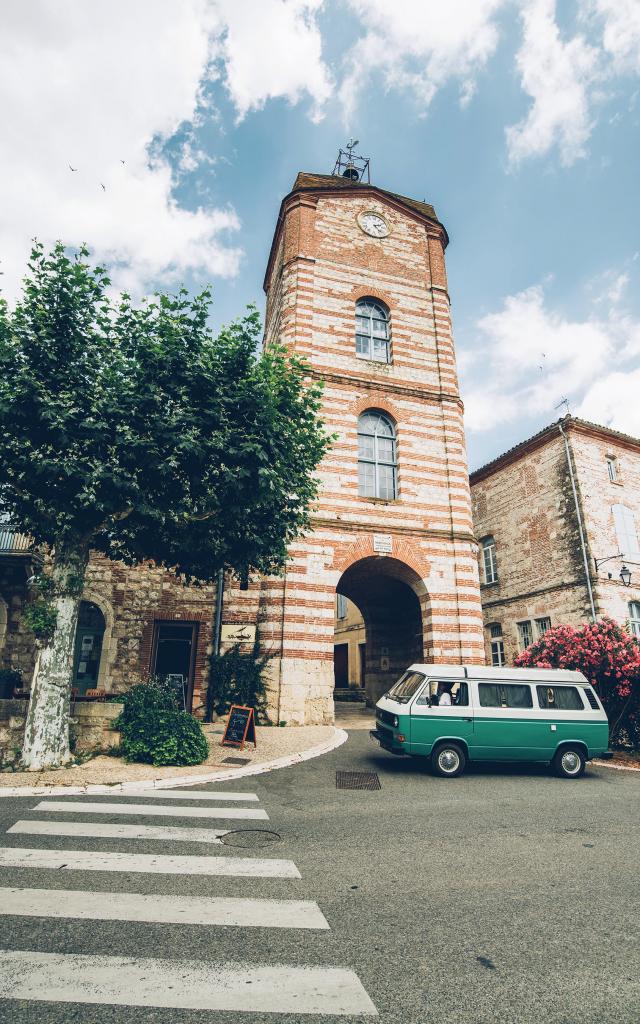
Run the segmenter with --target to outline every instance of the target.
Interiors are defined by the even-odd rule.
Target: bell
[[[342,176],[351,180],[358,181],[359,179],[359,173],[355,166],[351,163],[348,163],[344,171],[343,172]]]

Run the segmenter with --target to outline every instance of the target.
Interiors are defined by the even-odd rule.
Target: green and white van
[[[376,729],[370,733],[382,748],[394,754],[428,757],[437,775],[452,777],[460,775],[469,761],[518,761],[550,763],[559,776],[577,779],[583,772],[587,761],[594,757],[611,758],[607,749],[609,733],[607,716],[597,695],[582,673],[574,671],[413,664],[376,705]]]

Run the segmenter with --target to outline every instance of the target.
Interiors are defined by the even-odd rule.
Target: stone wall
[[[556,423],[471,475],[474,528],[479,544],[480,573],[486,652],[490,661],[491,625],[501,625],[507,665],[523,647],[517,623],[529,622],[534,640],[538,634],[536,621],[549,617],[552,626],[566,623],[580,626],[593,618],[565,443]],[[612,510],[614,504],[626,504],[636,516],[636,527],[640,533],[640,441],[570,417],[563,422],[568,441],[584,535],[588,572],[597,616],[608,615],[623,624],[629,617],[629,601],[640,601],[640,563],[635,569],[631,587],[625,588],[618,578],[622,560],[613,560],[596,573],[594,559],[607,557],[619,551]],[[498,582],[484,582],[481,541],[492,535],[496,544]],[[616,457],[619,477],[616,483],[609,480],[606,456]]]
[[[96,702],[76,702],[71,706],[70,729],[72,751],[76,753],[108,749],[119,744],[120,734],[113,727],[113,722],[122,709],[123,704]],[[13,763],[22,747],[28,704],[28,700],[0,700],[0,765]]]

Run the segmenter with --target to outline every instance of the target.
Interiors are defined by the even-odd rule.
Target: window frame
[[[373,409],[367,409],[360,414],[357,424],[358,454],[357,458],[358,472],[358,496],[364,498],[391,501],[398,500],[398,476],[397,437],[395,425],[390,417],[383,410]],[[377,416],[379,422],[384,422],[390,430],[390,434],[378,434],[377,429],[372,433],[361,428],[366,417]],[[382,494],[383,488],[381,481],[380,469],[391,470],[392,494]],[[361,467],[373,466],[373,493],[367,493],[365,489],[366,485]],[[391,441],[391,459],[385,459],[380,454],[380,438]],[[372,439],[373,457],[365,454],[362,439]]]
[[[498,577],[496,547],[495,539],[491,534],[481,540],[484,584],[487,585],[498,583]],[[489,578],[488,567],[488,563],[491,570],[491,578]]]
[[[607,466],[609,480],[611,483],[618,484],[621,482],[620,477],[618,460],[615,455],[606,455],[605,459]]]
[[[546,634],[552,627],[551,620],[551,616],[542,616],[535,619],[535,625],[536,637],[538,639]],[[541,628],[540,623],[549,623],[544,629]]]
[[[356,357],[362,359],[386,365],[391,364],[391,343],[390,314],[388,308],[382,301],[371,296],[364,296],[357,300],[355,306],[355,347]],[[376,342],[384,342],[384,358],[376,353]],[[377,324],[384,324],[384,334],[376,333],[373,326]],[[367,330],[361,330],[362,325],[359,320],[367,320]],[[359,350],[360,343],[366,344],[366,351]],[[374,316],[374,310],[379,311],[383,316]],[[366,312],[359,312],[359,308],[364,311],[367,306]]]
[[[631,635],[640,641],[640,601],[634,601],[636,600],[628,602],[628,615],[630,631]]]
[[[345,619],[347,616],[347,598],[343,594],[337,593],[336,596],[336,618],[339,620]]]
[[[611,507],[617,541],[620,554],[627,558],[634,556],[640,558],[640,550],[634,513],[632,509],[622,503],[615,503]]]
[[[534,642],[533,629],[531,620],[521,620],[516,623],[518,635],[518,642],[520,651],[523,651]],[[525,633],[528,632],[529,639],[527,643],[525,637]]]
[[[556,714],[563,712],[573,713],[577,711],[584,711],[589,709],[586,706],[580,689],[574,685],[546,683],[548,684],[535,684],[537,707],[543,711],[550,711]],[[555,704],[555,691],[572,691],[576,696],[578,702],[577,706],[560,708]],[[554,691],[554,699],[550,704],[548,700],[548,695],[549,691]],[[547,693],[544,703],[540,691],[546,691]]]
[[[492,667],[504,667],[505,663],[504,640],[501,623],[489,623],[488,625]]]

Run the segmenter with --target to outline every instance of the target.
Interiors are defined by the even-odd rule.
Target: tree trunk
[[[54,551],[52,577],[55,587],[52,600],[57,612],[57,621],[52,640],[39,651],[35,666],[25,730],[22,763],[25,768],[33,771],[59,767],[70,761],[69,732],[70,698],[77,619],[89,551]]]

